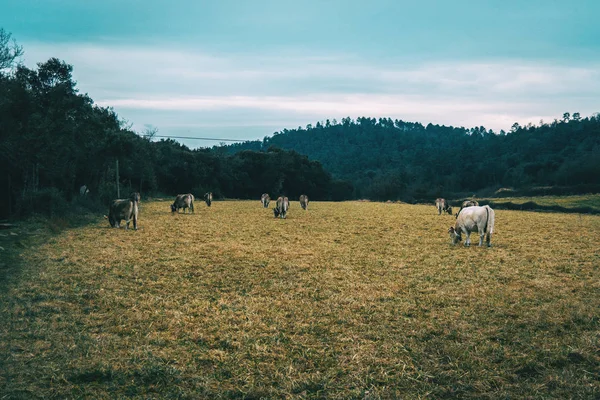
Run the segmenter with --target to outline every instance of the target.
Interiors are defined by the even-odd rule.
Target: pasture
[[[93,224],[42,235],[44,240],[19,240],[19,268],[11,271],[0,284],[0,398],[292,398],[364,399],[413,398],[599,398],[600,390],[600,216],[497,210],[492,248],[451,246],[447,230],[456,220],[450,215],[438,215],[434,206],[359,202],[312,202],[306,212],[293,200],[286,220],[274,219],[272,209],[263,209],[259,201],[215,201],[210,209],[198,200],[195,214],[170,214],[170,201],[141,202],[138,232],[112,229],[101,217]]]

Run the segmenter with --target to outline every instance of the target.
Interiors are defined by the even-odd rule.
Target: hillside
[[[361,118],[354,120],[345,117],[339,124],[336,120],[291,130],[286,129],[262,140],[226,146],[226,152],[233,153],[248,149],[263,152],[272,146],[294,150],[320,162],[337,179],[350,181],[354,185],[356,198],[418,200],[436,197],[475,193],[502,187],[529,188],[540,186],[561,187],[560,193],[598,192],[597,177],[600,173],[600,118],[598,114],[583,119],[578,113],[565,113],[561,120],[522,127],[515,123],[510,132],[494,132],[481,127],[468,129],[387,119]]]

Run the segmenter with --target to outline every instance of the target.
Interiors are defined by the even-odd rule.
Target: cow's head
[[[450,215],[452,215],[452,207],[447,207],[446,212]]]
[[[171,203],[170,209],[171,207],[171,212],[174,213],[177,211],[177,208],[174,202],[172,205]]]
[[[280,215],[280,211],[279,208],[273,208],[274,216],[276,218]]]
[[[460,241],[462,240],[461,233],[461,231],[460,230],[456,230],[454,227],[450,227],[448,231],[448,232],[450,235],[452,242],[453,245],[455,245]]]
[[[139,202],[141,197],[139,193],[137,192],[132,192],[129,197],[131,201],[138,202]]]

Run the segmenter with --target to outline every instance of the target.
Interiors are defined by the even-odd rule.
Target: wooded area
[[[98,107],[87,94],[80,94],[72,75],[73,67],[54,57],[32,69],[17,63],[24,50],[0,27],[0,218],[24,216],[32,212],[58,214],[66,212],[73,203],[100,210],[118,195],[117,176],[122,197],[131,191],[139,191],[143,197],[191,192],[199,196],[209,190],[218,198],[258,199],[263,192],[296,198],[303,193],[313,200],[338,200],[362,198],[377,200],[429,201],[440,196],[449,198],[493,191],[502,187],[529,189],[542,186],[556,193],[598,192],[600,172],[600,115],[581,118],[580,113],[565,113],[561,120],[522,127],[515,123],[510,132],[495,133],[482,127],[469,129],[365,117],[320,122],[303,128],[284,130],[262,140],[205,149],[191,149],[171,139],[153,141],[151,130],[145,135],[133,132],[110,107]],[[83,202],[78,189],[85,184],[90,191]]]
[[[118,195],[115,176],[119,176],[122,197],[131,191],[139,191],[144,196],[160,194],[169,195],[191,192],[199,195],[211,190],[216,197],[259,199],[261,193],[282,194],[295,198],[304,193],[315,199],[343,199],[352,196],[352,188],[335,182],[319,163],[295,152],[276,149],[264,152],[244,151],[231,155],[219,150],[203,149],[192,150],[171,139],[155,142],[149,137],[141,136],[130,130],[111,108],[97,106],[88,95],[79,93],[72,77],[72,66],[56,58],[38,64],[37,69],[30,69],[16,62],[23,50],[15,44],[11,45],[10,35],[2,30],[0,34],[6,39],[0,46],[4,51],[0,52],[0,185],[0,217],[21,216],[33,212],[56,214],[64,213],[72,203],[103,208]],[[84,202],[80,197],[79,188],[85,184],[90,191]]]
[[[285,129],[259,141],[228,145],[227,150],[231,155],[243,149],[261,150],[275,146],[285,149],[292,149],[322,163],[334,177],[351,182],[355,189],[352,197],[382,200],[426,201],[438,197],[469,196],[475,193],[494,193],[497,189],[509,187],[530,194],[566,194],[598,192],[600,188],[600,114],[582,118],[579,113],[566,113],[560,118],[548,123],[541,121],[536,125],[519,126],[516,122],[509,132],[501,131],[497,133],[483,127],[471,128],[445,126],[407,122],[401,120],[366,118],[335,120],[292,130]]]

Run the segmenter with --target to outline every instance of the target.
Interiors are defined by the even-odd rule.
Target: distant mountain
[[[359,118],[355,120],[346,117],[340,122],[334,121],[317,122],[315,126],[282,131],[262,140],[224,146],[219,150],[234,153],[244,150],[265,151],[272,147],[296,151],[318,161],[338,180],[351,182],[354,187],[354,197],[381,200],[400,200],[411,201],[494,190],[501,187],[528,188],[539,186],[560,186],[571,192],[597,190],[600,176],[600,115],[583,118],[577,113],[565,113],[561,120],[522,127],[515,123],[510,132],[494,132],[481,127],[468,129],[387,119]]]

